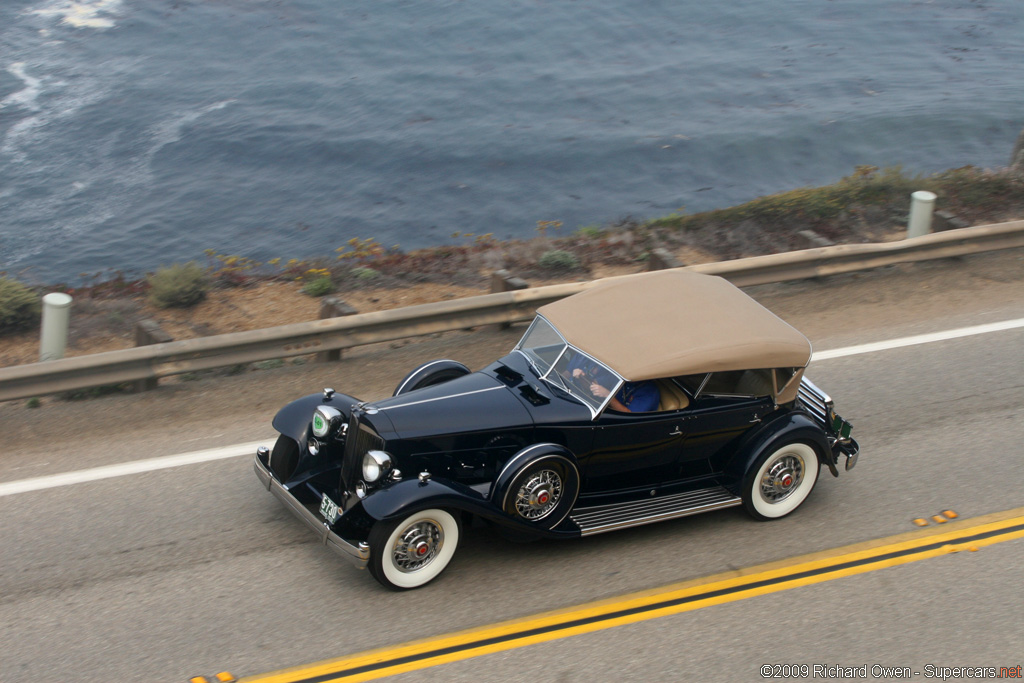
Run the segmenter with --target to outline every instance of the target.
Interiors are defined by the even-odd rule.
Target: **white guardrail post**
[[[936,194],[929,191],[920,190],[912,193],[907,233],[907,238],[919,237],[930,233],[931,229],[935,202],[937,198]]]
[[[67,344],[72,297],[64,293],[49,293],[42,298],[42,312],[40,354],[40,362],[55,360],[63,358]]]

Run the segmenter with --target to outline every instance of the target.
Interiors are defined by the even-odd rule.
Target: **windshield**
[[[545,375],[568,345],[555,328],[542,317],[537,316],[516,348],[528,358],[540,377]]]
[[[567,344],[555,328],[542,317],[538,316],[515,349],[528,358],[540,378],[568,393],[584,403],[595,418],[615,393],[623,381],[620,376],[598,360]]]

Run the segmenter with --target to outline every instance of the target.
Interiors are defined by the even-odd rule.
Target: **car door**
[[[679,470],[694,476],[701,474],[714,474],[722,470],[740,438],[749,430],[758,426],[764,416],[771,411],[773,406],[770,397],[744,397],[735,396],[698,398],[684,413],[682,421],[683,441],[679,453]]]
[[[606,411],[593,424],[594,437],[592,449],[581,461],[583,480],[581,496],[589,496],[642,488],[653,488],[678,479],[678,460],[684,432],[680,411],[665,413],[620,413]]]

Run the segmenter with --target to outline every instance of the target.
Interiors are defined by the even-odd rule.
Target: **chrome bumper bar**
[[[365,569],[370,558],[370,546],[365,542],[352,543],[333,532],[327,524],[304,506],[279,482],[274,478],[258,452],[254,460],[254,469],[260,482],[296,516],[310,528],[317,533],[322,543],[347,559],[360,569]]]
[[[835,442],[832,447],[834,453],[837,451],[846,456],[845,469],[847,471],[852,470],[856,464],[859,456],[859,445],[856,439],[850,438],[846,440]]]

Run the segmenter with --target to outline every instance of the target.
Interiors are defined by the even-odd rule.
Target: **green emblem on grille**
[[[319,414],[315,414],[313,421],[314,430],[319,431],[323,431],[325,424],[323,418]]]

